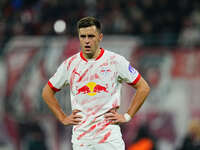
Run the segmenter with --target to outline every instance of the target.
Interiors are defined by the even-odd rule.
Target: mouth
[[[90,49],[92,47],[88,46],[85,46],[85,49]]]
[[[92,49],[91,48],[90,46],[85,46],[85,51],[88,52]]]

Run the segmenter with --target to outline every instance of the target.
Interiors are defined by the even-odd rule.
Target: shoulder
[[[115,52],[111,51],[105,49],[105,55],[108,57],[110,57],[110,59],[117,60],[121,58],[123,58],[123,56]]]
[[[74,65],[73,64],[79,60],[80,60],[80,53],[81,52],[77,53],[64,60],[61,65],[62,66],[66,68],[67,68],[68,71],[70,67]]]
[[[127,59],[122,55],[118,53],[110,51],[107,51],[109,57],[111,61],[113,61],[117,64],[118,64],[124,61],[125,60]]]
[[[72,61],[77,60],[79,59],[80,53],[81,52],[77,53],[64,60],[63,63],[68,64],[68,63],[72,63]]]
[[[111,51],[105,50],[105,54],[106,58],[108,61],[109,63],[110,61],[110,65],[113,65],[120,66],[124,64],[125,61],[126,63],[125,59],[126,61],[125,57],[117,53]]]

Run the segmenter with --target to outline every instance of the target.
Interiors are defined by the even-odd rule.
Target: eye
[[[85,35],[80,35],[81,38],[85,38],[87,36]]]
[[[95,37],[95,35],[91,34],[89,34],[88,37],[91,38]]]

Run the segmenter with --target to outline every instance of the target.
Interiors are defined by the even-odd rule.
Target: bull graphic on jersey
[[[98,84],[97,84],[94,82],[90,82],[80,88],[77,89],[77,91],[78,91],[76,95],[80,94],[80,93],[84,94],[88,94],[89,96],[93,96],[97,94],[97,93],[104,92],[108,93],[108,89],[107,91],[108,86],[107,85],[105,86]]]

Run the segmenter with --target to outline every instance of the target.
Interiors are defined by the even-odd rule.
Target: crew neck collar
[[[102,48],[99,49],[101,50],[99,56],[98,54],[97,58],[93,59],[96,61],[102,57],[104,53],[104,49]],[[80,56],[84,61],[89,62],[87,61],[91,59],[87,59],[83,56],[83,52],[81,50],[80,55]]]

